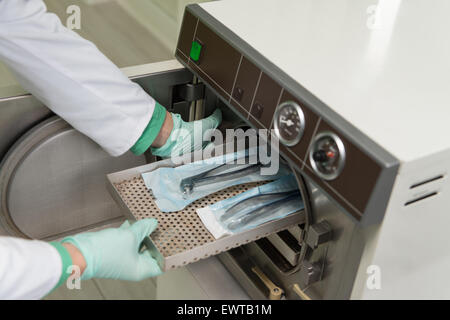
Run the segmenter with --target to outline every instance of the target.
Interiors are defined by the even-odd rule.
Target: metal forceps
[[[247,175],[252,174],[260,170],[264,165],[258,162],[257,164],[235,164],[225,163],[205,172],[192,176],[182,179],[180,183],[180,188],[181,192],[185,195],[189,195],[193,192],[194,188],[211,184],[221,182],[228,181]],[[245,158],[246,162],[249,158],[247,155]],[[229,171],[234,168],[236,170]]]
[[[221,221],[224,222],[240,212],[241,212],[247,208],[256,207],[262,202],[265,203],[272,203],[281,200],[285,199],[292,195],[299,195],[299,190],[294,190],[290,191],[274,192],[268,193],[255,195],[239,202],[233,205],[225,211],[225,212],[220,218]]]
[[[242,216],[236,219],[231,220],[227,227],[231,230],[237,229],[238,227],[246,225],[255,219],[264,217],[270,214],[274,211],[281,206],[289,206],[292,202],[300,201],[299,197],[300,193],[297,189],[296,192],[292,192],[291,194],[284,198],[276,201],[266,206],[261,207]]]

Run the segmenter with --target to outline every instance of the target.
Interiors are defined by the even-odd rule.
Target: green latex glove
[[[138,281],[150,277],[156,276],[162,273],[157,263],[151,256],[148,250],[139,253],[140,245],[144,238],[152,233],[157,228],[157,221],[154,219],[142,219],[131,225],[126,221],[120,228],[110,228],[95,232],[91,232],[79,234],[63,239],[62,242],[67,242],[72,244],[80,250],[86,260],[87,266],[81,277],[82,280],[93,278],[105,278]]]
[[[172,114],[171,113],[174,125],[170,135],[164,145],[159,148],[151,148],[151,154],[162,157],[171,157],[180,156],[180,155],[205,148],[210,142],[209,140],[213,129],[216,129],[222,121],[222,114],[220,109],[216,109],[212,115],[204,119],[190,122],[184,122],[179,114]]]

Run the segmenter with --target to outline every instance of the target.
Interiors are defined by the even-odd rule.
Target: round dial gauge
[[[341,139],[336,134],[329,132],[322,132],[315,137],[309,156],[310,162],[313,169],[317,175],[326,180],[332,180],[338,177],[344,167],[346,154],[344,146]]]
[[[301,139],[304,132],[305,126],[305,121],[304,114],[301,108],[297,103],[290,101],[282,103],[278,106],[275,112],[274,119],[274,125],[275,133],[279,139],[284,145],[288,146],[292,146],[297,144]]]

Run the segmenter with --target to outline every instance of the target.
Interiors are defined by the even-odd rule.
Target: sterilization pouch
[[[289,169],[284,165],[280,164],[279,170],[274,175],[266,175],[262,174],[259,165],[254,163],[241,164],[244,160],[255,159],[258,152],[258,148],[252,148],[240,151],[202,160],[172,168],[160,168],[153,171],[141,174],[147,188],[151,190],[155,198],[155,202],[162,212],[172,212],[181,210],[194,201],[213,193],[231,186],[236,185],[253,182],[275,180],[290,173]],[[217,175],[207,176],[215,170],[220,171]]]
[[[280,219],[288,215],[303,209],[304,205],[294,176],[290,174],[274,181],[251,189],[238,195],[218,202],[212,205],[195,210],[205,226],[216,239],[229,235],[234,234],[257,227],[257,226],[272,220]]]

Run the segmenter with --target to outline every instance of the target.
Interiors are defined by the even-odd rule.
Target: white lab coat
[[[138,86],[132,82],[90,42],[64,27],[57,16],[46,12],[46,5],[40,0],[0,0],[0,60],[6,64],[23,87],[78,130],[92,139],[113,156],[121,155],[132,147],[146,127],[153,113],[155,101]],[[40,298],[47,294],[58,281],[61,274],[62,262],[55,248],[44,242],[0,237],[0,298]]]
[[[35,240],[28,240],[9,237],[0,237],[0,299],[38,299],[43,297],[51,291],[55,287],[59,280],[62,273],[62,260],[57,250],[52,246],[46,242]]]
[[[132,82],[107,58],[94,45],[63,26],[57,16],[46,12],[45,4],[40,0],[0,0],[0,60],[8,66],[23,87],[78,130],[92,139],[113,156],[121,155],[131,148],[141,135],[148,123],[153,113],[155,102],[140,86]]]

